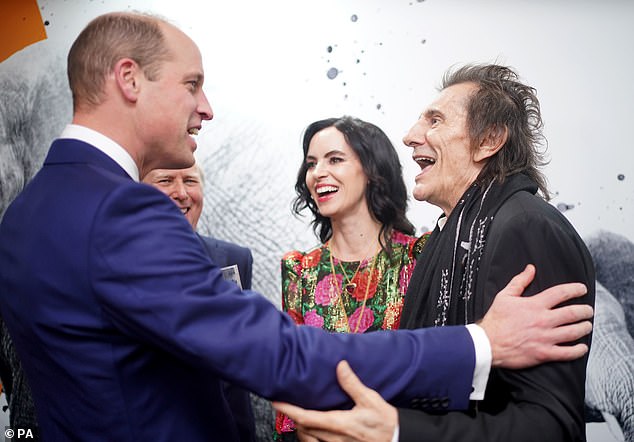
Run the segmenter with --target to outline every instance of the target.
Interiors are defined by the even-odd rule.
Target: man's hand
[[[566,301],[584,295],[587,291],[585,285],[578,283],[571,283],[554,286],[530,297],[522,297],[521,294],[534,278],[536,268],[529,264],[524,271],[514,277],[504,289],[497,294],[489,310],[479,324],[485,331],[491,343],[492,353],[492,365],[512,369],[531,367],[545,362],[571,360],[581,357],[589,350],[585,344],[567,345],[558,345],[575,341],[591,332],[592,324],[588,320],[592,318],[593,310],[589,305],[571,305],[553,308]]]
[[[345,361],[341,361],[337,367],[337,375],[338,381],[343,390],[351,397],[355,404],[351,410],[319,411],[308,410],[285,403],[273,402],[274,407],[294,420],[298,431],[298,436],[302,442],[314,442],[318,441],[333,442],[391,442],[398,420],[398,411],[389,404],[375,391],[364,386]]]

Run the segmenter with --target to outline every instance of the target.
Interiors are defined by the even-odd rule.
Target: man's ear
[[[136,102],[137,100],[140,87],[140,78],[144,74],[136,62],[129,58],[123,58],[116,63],[114,69],[114,75],[116,84],[122,95],[125,99],[131,102]]]
[[[499,151],[505,144],[508,139],[508,129],[506,125],[494,125],[488,128],[478,147],[474,153],[474,161],[479,162],[488,159]]]

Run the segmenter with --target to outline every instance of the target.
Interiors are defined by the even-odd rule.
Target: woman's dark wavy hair
[[[471,96],[467,109],[467,125],[474,149],[484,139],[493,133],[502,134],[507,129],[507,139],[503,147],[490,158],[478,177],[479,182],[486,185],[494,179],[503,182],[505,178],[521,171],[537,183],[539,190],[546,199],[550,198],[546,178],[539,168],[547,164],[544,152],[547,144],[542,132],[543,125],[540,108],[535,89],[520,82],[517,73],[508,67],[492,64],[467,65],[445,74],[441,89],[458,84],[471,82],[478,86],[478,90]]]
[[[303,136],[303,160],[298,172],[295,188],[297,195],[292,206],[293,212],[298,216],[307,207],[315,217],[311,223],[317,236],[324,244],[332,235],[332,227],[330,219],[321,215],[316,204],[312,199],[306,183],[307,168],[306,159],[310,143],[315,134],[328,127],[334,127],[342,133],[346,141],[359,158],[364,172],[368,179],[365,195],[370,212],[375,219],[382,224],[378,239],[383,249],[391,253],[390,236],[393,229],[409,235],[415,235],[414,225],[406,218],[408,199],[407,191],[402,175],[402,168],[395,148],[385,133],[378,127],[372,124],[350,116],[344,116],[340,118],[330,118],[314,122],[307,127]]]

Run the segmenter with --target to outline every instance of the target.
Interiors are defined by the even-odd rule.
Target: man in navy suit
[[[196,232],[203,208],[204,200],[204,177],[199,166],[196,164],[191,167],[182,169],[153,169],[143,177],[142,181],[153,186],[165,194],[174,202],[184,215]],[[198,234],[209,256],[216,265],[222,268],[236,265],[238,270],[236,280],[241,288],[247,290],[251,290],[252,268],[253,258],[250,250],[233,243],[208,236]]]
[[[345,358],[364,383],[398,406],[432,398],[444,409],[466,408],[473,386],[479,389],[491,366],[526,367],[547,360],[578,358],[587,352],[586,345],[560,346],[590,332],[592,308],[576,305],[552,309],[557,304],[586,292],[581,284],[562,285],[528,299],[519,296],[532,277],[528,270],[515,277],[497,296],[487,315],[476,325],[364,334],[330,334],[312,327],[298,327],[265,298],[225,280],[178,208],[162,193],[138,181],[147,171],[158,168],[184,168],[194,165],[195,133],[214,115],[202,89],[204,77],[200,52],[194,42],[176,27],[156,17],[134,13],[110,13],[96,18],[81,32],[68,53],[68,74],[74,105],[73,121],[52,145],[42,168],[7,210],[0,226],[0,308],[30,383],[43,438],[51,440],[188,440],[238,441],[238,431],[223,394],[224,380],[264,397],[321,409],[350,406],[349,399],[336,382],[335,367]]]
[[[181,169],[153,169],[143,177],[142,181],[155,187],[169,197],[182,212],[195,232],[203,209],[204,201],[204,176],[199,166],[195,163],[192,167]],[[196,232],[212,262],[223,269],[223,276],[226,271],[231,271],[232,278],[242,289],[251,290],[253,256],[249,248],[208,236],[201,235]],[[254,441],[256,437],[255,421],[250,398],[248,392],[231,384],[225,384],[225,396],[237,425],[240,441]]]

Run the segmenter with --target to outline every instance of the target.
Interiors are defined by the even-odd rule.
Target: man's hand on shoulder
[[[591,319],[593,314],[592,306],[579,304],[555,307],[569,300],[582,296],[587,292],[586,285],[579,283],[571,283],[554,286],[530,297],[521,297],[522,293],[534,278],[536,268],[529,264],[524,271],[514,277],[504,289],[497,294],[489,310],[479,324],[485,331],[491,344],[493,366],[514,369],[531,367],[545,362],[573,360],[583,356],[589,350],[585,344],[561,345],[575,341],[590,333],[592,329]]]

